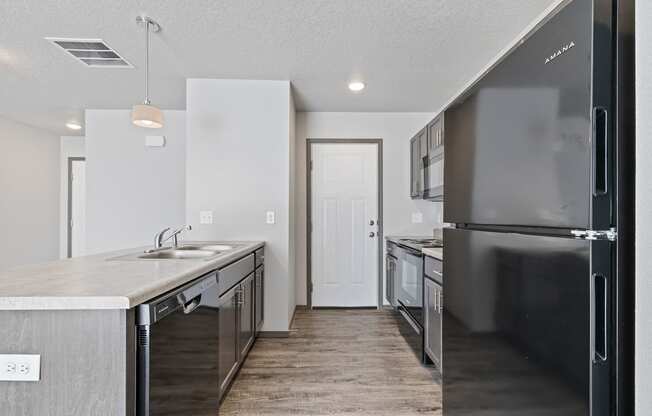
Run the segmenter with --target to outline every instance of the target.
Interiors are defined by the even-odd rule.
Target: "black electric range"
[[[424,256],[421,250],[424,248],[443,247],[442,240],[433,238],[397,238],[389,240],[387,250],[388,261],[387,265],[388,287],[389,298],[394,307],[399,313],[399,325],[400,331],[419,359],[424,363],[429,364],[430,360],[424,350],[424,272]]]

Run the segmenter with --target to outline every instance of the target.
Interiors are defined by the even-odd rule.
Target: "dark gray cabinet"
[[[424,278],[424,307],[425,311],[424,322],[425,337],[424,338],[424,348],[426,353],[433,362],[437,368],[441,370],[442,344],[442,310],[443,290],[441,285],[428,278]]]
[[[221,290],[218,303],[219,311],[219,375],[220,399],[223,399],[235,375],[245,359],[254,342],[259,329],[262,325],[263,316],[261,311],[264,306],[264,292],[262,288],[263,282],[263,250],[261,249],[254,254],[249,255],[223,268],[218,271],[218,285]],[[261,265],[255,269],[256,264]]]
[[[396,279],[397,259],[391,254],[387,253],[386,258],[386,278],[385,287],[386,299],[391,306],[395,307],[397,306],[396,299]]]
[[[426,353],[440,371],[442,368],[442,333],[443,311],[443,265],[441,260],[426,255],[424,262],[424,349]]]
[[[411,141],[411,191],[411,197],[414,199],[419,199],[423,198],[424,186],[424,162],[428,147],[427,136],[428,132],[425,127],[414,136]]]
[[[238,340],[239,336],[238,331],[238,300],[239,286],[237,286],[220,296],[218,304],[219,310],[219,363],[219,377],[220,397],[224,394],[237,370],[239,361]]]
[[[424,183],[423,198],[435,201],[443,201],[444,193],[444,116],[442,113],[427,125],[427,151],[423,157],[424,173]]]
[[[423,169],[422,144],[425,147],[427,140],[427,130],[423,129],[412,138],[410,142],[410,153],[411,161],[410,165],[411,173],[410,175],[411,179],[410,197],[414,199],[421,199],[423,196]]]
[[[416,134],[410,141],[410,175],[411,179],[410,194],[412,199],[426,199],[436,201],[443,201],[444,160],[444,113],[438,115],[425,127]]]
[[[264,320],[264,267],[262,266],[256,269],[255,276],[255,300],[254,304],[255,318],[255,331],[257,335],[262,328]]]
[[[239,299],[238,303],[239,307],[239,335],[238,339],[239,351],[239,356],[242,362],[253,343],[255,334],[254,327],[254,274],[252,273],[239,285]]]

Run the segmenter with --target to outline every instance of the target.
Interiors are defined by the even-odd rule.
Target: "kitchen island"
[[[40,376],[38,381],[0,381],[0,408],[4,415],[134,415],[136,406],[136,307],[141,304],[189,283],[198,278],[220,270],[258,251],[262,253],[263,242],[200,242],[196,245],[229,245],[230,249],[205,258],[163,259],[140,258],[146,248],[138,248],[14,268],[0,273],[0,350],[0,354],[40,354]]]

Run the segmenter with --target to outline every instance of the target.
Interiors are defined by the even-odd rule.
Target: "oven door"
[[[415,355],[420,362],[424,362],[425,356],[423,346],[424,339],[423,338],[423,327],[417,323],[404,305],[399,301],[397,309],[400,315],[398,318],[398,325],[399,331],[412,350]]]
[[[416,252],[403,248],[399,257],[399,266],[396,275],[397,283],[396,287],[397,291],[396,297],[406,312],[410,314],[413,320],[417,322],[419,326],[423,327],[423,258],[421,253]]]

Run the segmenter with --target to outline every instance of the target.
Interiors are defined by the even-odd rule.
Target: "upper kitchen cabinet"
[[[412,199],[423,199],[424,183],[424,157],[427,153],[427,130],[425,127],[410,140],[411,172],[411,184],[410,195]]]
[[[444,112],[429,123],[426,129],[428,134],[427,147],[427,151],[422,163],[424,167],[424,199],[436,201],[443,201],[444,192]]]
[[[410,194],[412,199],[425,199],[435,201],[443,201],[444,153],[444,113],[441,113],[410,140],[410,153],[411,157],[410,168],[411,183]]]

